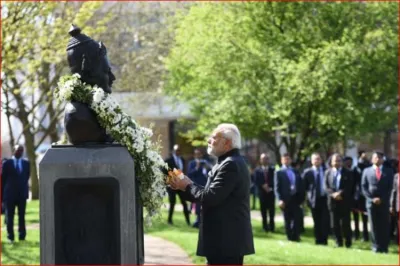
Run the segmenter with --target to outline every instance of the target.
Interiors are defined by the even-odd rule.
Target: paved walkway
[[[184,250],[177,245],[169,241],[167,241],[158,237],[148,235],[144,235],[145,249],[145,265],[160,264],[164,264],[173,265],[182,264],[184,265],[193,264],[193,263]]]

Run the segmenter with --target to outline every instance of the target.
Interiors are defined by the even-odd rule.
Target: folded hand
[[[175,190],[180,190],[184,191],[188,185],[192,183],[192,181],[186,176],[185,175],[183,179],[175,178],[170,181],[170,187]]]

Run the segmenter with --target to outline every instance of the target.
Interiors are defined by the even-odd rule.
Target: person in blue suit
[[[7,235],[9,242],[14,243],[14,219],[15,209],[18,208],[18,223],[19,241],[24,241],[26,237],[25,214],[27,201],[29,193],[29,187],[28,183],[30,176],[30,165],[28,161],[22,158],[25,149],[20,145],[15,145],[14,154],[12,158],[3,162],[2,167],[2,182],[4,185],[4,192],[3,199],[6,207]]]

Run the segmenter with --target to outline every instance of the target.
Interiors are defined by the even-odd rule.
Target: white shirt
[[[333,168],[334,174],[335,177],[336,175],[336,184],[335,184],[337,189],[339,189],[340,185],[341,177],[341,172],[342,168],[336,169],[337,168]]]
[[[174,153],[172,154],[176,165],[178,168],[178,169],[183,170],[183,164],[181,158]]]
[[[21,173],[22,171],[22,158],[17,159],[15,156],[12,156],[12,157],[14,164],[15,169],[17,169],[17,164],[18,166],[18,168]]]
[[[381,174],[382,172],[382,167],[383,169],[382,165],[380,166],[379,167]],[[376,165],[373,165],[374,170],[376,171],[377,167]]]
[[[314,173],[315,181],[317,177],[317,173],[319,173],[321,181],[320,181],[321,183],[321,187],[320,185],[321,190],[320,192],[321,196],[325,195],[326,187],[324,179],[324,174],[323,170],[321,166],[317,168],[316,166],[312,166]]]

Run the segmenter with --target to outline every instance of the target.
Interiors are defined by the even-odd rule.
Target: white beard
[[[208,154],[214,156],[215,156],[213,149],[211,146],[208,146],[207,151]]]

